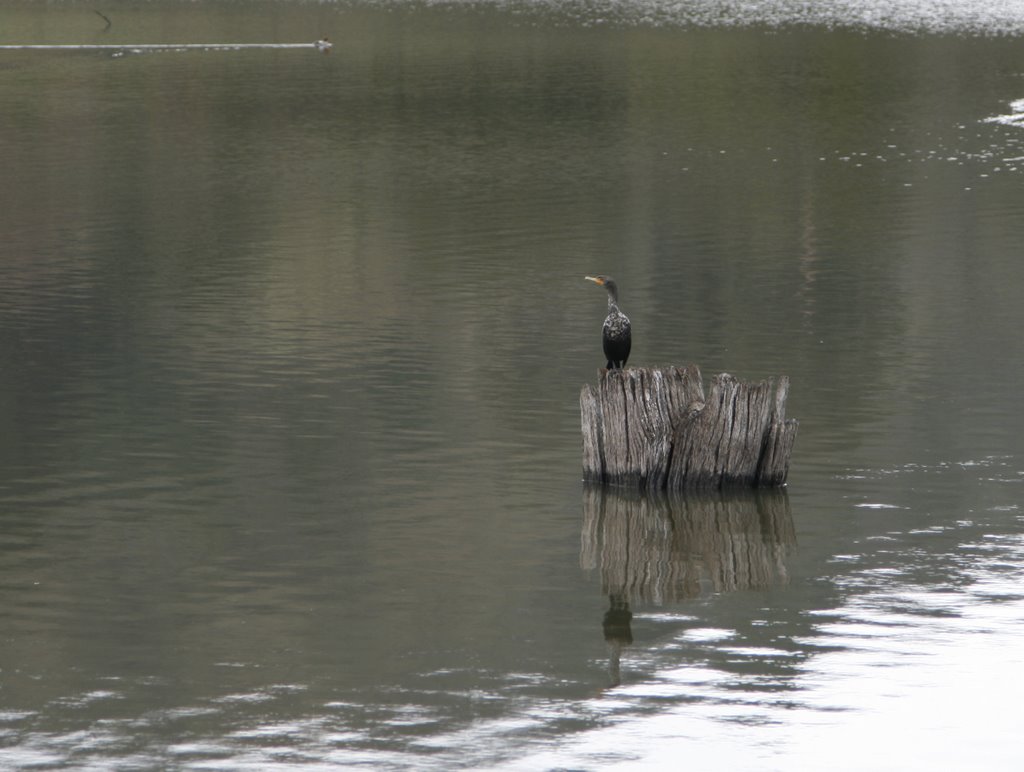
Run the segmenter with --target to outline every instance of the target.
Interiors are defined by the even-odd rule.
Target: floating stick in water
[[[0,45],[0,50],[80,51],[139,51],[219,50],[264,49],[314,49],[325,51],[331,49],[333,44],[324,38],[312,43],[199,43],[141,44],[16,44]]]

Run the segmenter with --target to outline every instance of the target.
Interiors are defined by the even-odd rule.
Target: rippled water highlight
[[[978,1],[974,2],[910,0],[877,1],[863,0],[769,0],[754,3],[741,0],[697,0],[693,3],[674,0],[599,0],[585,3],[574,0],[493,0],[484,4],[515,13],[535,13],[539,11],[569,18],[586,25],[696,26],[709,28],[758,27],[770,29],[809,27],[919,34],[1018,35],[1024,32],[1024,4],[1018,0],[1007,2]],[[466,5],[455,0],[426,3],[429,7],[458,8]],[[402,8],[403,3],[383,2],[369,5]]]

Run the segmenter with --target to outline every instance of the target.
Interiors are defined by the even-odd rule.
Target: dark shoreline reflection
[[[619,662],[623,648],[633,643],[630,604],[661,605],[685,601],[707,593],[771,587],[788,581],[785,558],[796,542],[789,499],[784,489],[680,493],[653,495],[613,490],[589,485],[584,487],[580,564],[585,571],[600,570],[601,590],[610,600],[603,621],[604,636],[611,649],[609,669],[613,684],[619,683]]]

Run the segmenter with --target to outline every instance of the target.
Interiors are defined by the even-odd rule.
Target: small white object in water
[[[331,49],[333,45],[326,36],[316,41],[315,45],[319,50],[326,51]]]

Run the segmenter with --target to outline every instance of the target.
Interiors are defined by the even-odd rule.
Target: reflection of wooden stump
[[[601,570],[602,592],[634,602],[661,604],[699,596],[704,591],[725,591],[766,587],[786,581],[785,555],[796,539],[788,498],[785,491],[777,490],[661,496],[625,495],[588,485],[583,498],[584,517],[581,554],[582,568]]]
[[[725,373],[712,378],[709,399],[705,399],[700,370],[693,365],[685,367],[643,368],[603,371],[597,386],[585,385],[580,393],[584,473],[586,480],[648,490],[683,490],[689,488],[722,488],[730,485],[779,486],[785,484],[798,421],[784,418],[789,382],[785,375],[775,382],[744,383]]]

